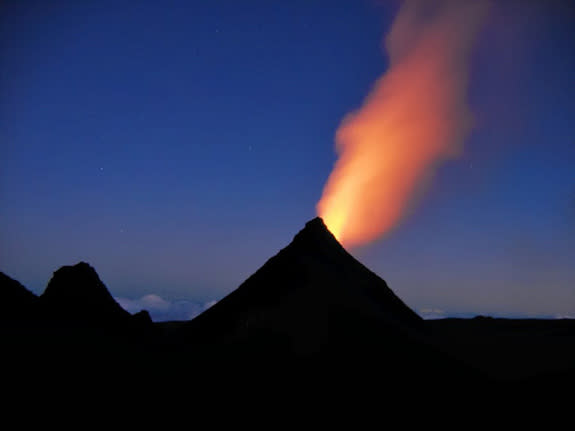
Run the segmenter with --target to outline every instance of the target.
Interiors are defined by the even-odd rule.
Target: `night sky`
[[[397,3],[374,1],[279,1],[101,0],[96,2],[8,0],[0,12],[0,269],[40,295],[56,268],[83,260],[93,265],[108,288],[127,307],[147,306],[156,319],[189,317],[230,292],[281,248],[317,213],[315,208],[336,158],[333,135],[345,114],[359,107],[375,81],[388,67],[381,43],[397,10]],[[395,293],[424,317],[469,314],[575,317],[575,7],[572,2],[502,1],[493,5],[473,53],[468,99],[477,124],[460,157],[443,164],[421,199],[393,232],[371,245],[349,250],[363,263],[386,280]]]

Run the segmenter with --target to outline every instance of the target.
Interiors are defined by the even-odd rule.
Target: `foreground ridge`
[[[96,383],[118,388],[118,382],[140,383],[143,375],[147,386],[161,393],[186,384],[200,394],[212,390],[218,393],[236,388],[257,387],[261,396],[270,401],[282,400],[281,406],[289,406],[303,395],[312,400],[321,399],[371,402],[380,407],[399,394],[405,394],[411,406],[416,396],[429,393],[456,394],[451,400],[462,400],[459,394],[488,392],[506,394],[512,389],[520,393],[540,393],[575,383],[575,321],[527,321],[483,318],[424,321],[399,298],[380,277],[364,266],[341,246],[319,217],[307,222],[289,243],[230,294],[190,322],[153,322],[145,311],[132,316],[119,306],[92,266],[84,262],[57,269],[41,297],[36,296],[15,280],[0,273],[0,294],[6,310],[0,323],[6,386],[12,377],[17,387],[53,387],[67,383],[78,384],[89,391]],[[428,405],[430,397],[421,396],[422,405]]]

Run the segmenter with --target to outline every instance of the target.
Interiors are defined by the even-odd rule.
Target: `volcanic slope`
[[[315,218],[306,224],[289,245],[268,261],[234,291],[197,317],[180,328],[177,337],[197,353],[197,358],[221,369],[239,369],[246,366],[257,372],[263,368],[293,367],[322,374],[328,375],[338,369],[340,378],[353,380],[368,376],[374,382],[380,377],[388,382],[408,380],[432,383],[440,374],[445,382],[446,374],[452,380],[473,374],[438,350],[426,337],[422,319],[397,297],[382,279],[364,266],[348,253],[328,230],[320,218]]]

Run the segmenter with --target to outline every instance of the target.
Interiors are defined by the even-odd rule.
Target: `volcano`
[[[355,403],[377,410],[393,399],[426,406],[436,401],[439,408],[453,407],[453,402],[470,403],[462,394],[506,393],[511,387],[552,389],[575,381],[573,369],[573,321],[527,321],[483,318],[424,321],[393,293],[385,281],[361,264],[340,245],[319,217],[308,222],[295,238],[229,295],[189,322],[152,322],[146,311],[132,316],[118,305],[92,266],[84,262],[58,269],[39,298],[19,283],[0,272],[0,295],[6,310],[0,317],[0,337],[3,342],[5,369],[18,388],[24,379],[37,386],[53,387],[64,382],[78,382],[88,389],[96,382],[114,386],[132,376],[139,382],[146,375],[145,384],[159,394],[175,386],[193,389],[200,397],[230,395],[249,409],[274,404],[290,413],[295,399],[317,407],[319,399],[334,413]],[[43,358],[39,368],[37,358]]]
[[[386,282],[359,262],[342,247],[325,225],[322,219],[318,217],[308,222],[287,247],[274,256],[234,291],[183,327],[190,342],[203,344],[218,343],[246,346],[281,346],[281,350],[297,356],[310,356],[351,345],[371,348],[379,344],[382,336],[393,334],[394,340],[417,332],[422,325],[422,319],[395,295]]]
[[[353,388],[365,381],[402,390],[408,381],[419,386],[451,383],[454,388],[461,382],[475,380],[473,373],[436,347],[427,336],[423,319],[397,297],[384,280],[364,266],[346,251],[327,228],[321,218],[315,218],[307,223],[288,245],[271,258],[234,291],[194,319],[182,325],[174,336],[181,345],[185,345],[204,369],[236,375],[243,374],[266,381],[268,375],[277,378],[279,369],[289,377],[284,379],[302,382],[311,379],[322,379],[321,387],[331,387],[335,384]]]

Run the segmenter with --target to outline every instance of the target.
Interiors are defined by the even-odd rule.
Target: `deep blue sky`
[[[376,78],[386,70],[382,40],[392,21],[396,5],[371,1],[278,1],[102,0],[95,2],[13,0],[1,9],[0,132],[0,269],[40,294],[56,268],[82,260],[90,262],[115,296],[134,299],[152,293],[168,300],[210,301],[226,295],[288,242],[315,213],[315,207],[335,159],[333,135],[344,114],[359,106]],[[500,2],[493,9],[474,53],[469,93],[478,126],[460,158],[442,166],[427,194],[401,226],[387,238],[352,253],[383,278],[412,308],[503,315],[575,315],[575,8],[567,2]]]

